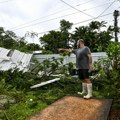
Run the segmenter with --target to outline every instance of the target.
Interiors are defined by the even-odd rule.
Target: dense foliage
[[[15,49],[19,50],[23,52],[32,52],[36,50],[40,50],[40,46],[38,44],[32,43],[27,43],[26,39],[25,41],[25,36],[23,37],[18,37],[14,32],[6,30],[8,31],[5,31],[3,27],[0,27],[0,47],[6,48],[9,49]]]
[[[97,70],[98,68],[99,72],[99,75],[97,79],[99,80],[99,84],[102,86],[101,93],[106,98],[112,98],[114,102],[114,106],[116,107],[120,107],[119,104],[120,106],[120,100],[119,102],[120,94],[120,43],[114,42],[112,42],[108,47],[106,51],[106,53],[108,57],[106,58],[99,59],[97,63],[95,65]]]
[[[59,59],[52,58],[47,60],[46,60],[41,63],[36,62],[36,65],[32,66],[31,70],[28,72],[23,73],[22,71],[17,70],[17,69],[13,71],[11,70],[5,71],[1,71],[0,74],[1,74],[0,79],[0,90],[1,88],[0,95],[1,93],[0,98],[1,101],[1,97],[5,96],[5,101],[7,98],[7,102],[2,106],[0,104],[0,110],[2,110],[0,117],[3,120],[7,119],[18,120],[23,120],[28,117],[34,114],[53,102],[58,99],[65,95],[69,90],[70,88],[72,93],[76,87],[75,88],[68,86],[66,89],[66,83],[74,84],[76,84],[71,82],[73,81],[68,81],[72,79],[71,78],[68,74],[68,66],[66,66],[62,65],[63,59],[64,58],[57,58]],[[62,76],[61,75],[61,79],[60,83],[59,81],[54,84],[44,86],[40,88],[32,89],[30,89],[31,86],[35,84],[49,80],[54,78],[55,77],[50,75],[53,74],[59,74],[61,73],[66,75]],[[12,100],[13,102],[11,103],[10,101]]]
[[[33,66],[32,66],[29,72],[23,73],[24,72],[18,70],[12,71],[11,70],[5,71],[1,71],[0,74],[0,90],[1,88],[0,95],[1,93],[0,97],[1,99],[1,96],[6,96],[7,101],[9,101],[4,104],[4,106],[0,106],[1,111],[0,118],[3,120],[9,119],[16,120],[24,120],[32,115],[33,115],[38,111],[40,111],[55,101],[64,96],[69,95],[76,95],[79,90],[80,92],[81,88],[81,81],[77,78],[72,78],[68,73],[69,70],[73,68],[74,64],[70,63],[66,66],[63,65],[63,58],[57,58],[59,59],[51,58],[46,60],[41,63],[35,62],[37,63]],[[115,107],[119,108],[120,103],[119,99],[120,93],[119,87],[120,89],[120,62],[116,62],[116,60],[118,60],[120,56],[120,44],[112,42],[108,47],[106,52],[108,56],[107,58],[103,58],[98,61],[98,62],[94,64],[96,69],[98,69],[98,73],[93,74],[95,75],[94,79],[92,79],[93,83],[93,93],[94,97],[99,98],[111,98],[115,101],[113,101],[113,106],[111,107]],[[54,74],[64,74],[64,76],[59,75],[60,79],[59,81],[40,87],[34,89],[30,89],[31,86],[36,84],[50,80],[54,78],[55,78]],[[15,102],[11,102],[12,99]]]
[[[115,30],[113,26],[108,26],[107,28],[107,23],[103,21],[99,22],[100,21],[93,21],[89,23],[89,25],[84,26],[80,26],[76,27],[74,31],[72,33],[68,32],[71,30],[73,23],[70,23],[70,22],[63,19],[63,20],[60,21],[60,30],[58,31],[51,31],[39,38],[40,44],[41,42],[42,47],[40,47],[40,45],[34,43],[34,38],[39,34],[35,32],[27,32],[24,37],[18,37],[14,32],[7,30],[6,32],[3,27],[0,27],[0,47],[3,47],[9,49],[16,49],[25,52],[31,52],[37,50],[42,50],[44,55],[45,54],[58,53],[58,48],[68,48],[71,41],[71,40],[75,42],[74,43],[80,38],[84,39],[85,43],[86,46],[90,47],[90,48],[92,52],[105,51],[110,42],[113,37],[113,33]],[[27,43],[26,41],[26,37],[30,37],[33,41],[33,43]],[[75,43],[73,47],[76,48],[76,44]],[[118,27],[118,31],[119,33],[119,29]]]
[[[81,91],[81,81],[77,78],[72,78],[70,74],[67,74],[73,69],[74,65],[72,62],[67,65],[63,65],[63,58],[55,59],[57,58],[50,58],[52,59],[47,59],[41,63],[35,60],[33,65],[28,72],[24,72],[17,70],[0,71],[0,120],[24,120],[35,114],[36,112],[40,111],[55,101],[64,96],[69,95],[76,95],[78,91]],[[105,22],[92,21],[88,26],[83,26],[76,28],[74,34],[70,34],[68,30],[71,30],[72,24],[67,21],[63,20],[60,22],[61,27],[61,31],[51,31],[47,34],[40,38],[40,41],[44,44],[43,48],[43,53],[57,53],[57,48],[63,47],[67,47],[67,43],[72,37],[75,41],[79,38],[83,38],[85,40],[85,44],[89,46],[93,52],[100,51],[106,51],[108,57],[100,59],[93,65],[98,72],[94,73],[94,77],[92,78],[93,84],[93,96],[97,98],[110,98],[114,99],[112,107],[116,107],[120,108],[120,98],[119,100],[120,92],[120,43],[110,42],[112,37],[112,33],[114,30],[111,26],[105,31],[101,31],[102,28],[105,27]],[[24,37],[17,37],[14,33],[10,31],[6,31],[0,26],[0,47],[4,47],[10,49],[15,49],[26,52],[30,52],[34,50],[38,50],[40,49],[39,45],[34,44],[27,44]],[[59,81],[40,87],[33,89],[29,88],[36,84],[50,80],[56,78],[55,74],[59,75],[60,79]],[[33,39],[35,34],[34,32],[31,33],[27,33],[26,36],[31,36]]]
[[[88,26],[84,26],[76,27],[74,32],[72,34],[68,31],[72,28],[72,23],[69,22],[64,20],[61,20],[60,25],[61,30],[59,31],[51,31],[47,34],[43,35],[43,37],[40,37],[40,41],[41,41],[45,49],[46,53],[58,53],[57,49],[60,48],[68,48],[68,44],[71,39],[76,43],[76,41],[80,38],[84,39],[86,47],[87,46],[89,46],[92,52],[101,52],[105,51],[110,42],[113,37],[112,36],[114,30],[112,26],[109,26],[107,29],[106,22],[102,21],[103,22],[96,21],[92,21]],[[72,46],[76,48],[76,45]]]

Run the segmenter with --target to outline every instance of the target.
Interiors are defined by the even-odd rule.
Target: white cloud
[[[73,28],[81,25],[85,25],[91,21],[88,21],[86,20],[93,18],[89,16],[89,15],[93,16],[97,17],[98,16],[104,11],[103,15],[110,13],[113,13],[115,9],[116,9],[120,10],[120,3],[119,1],[115,1],[111,7],[107,9],[108,6],[115,0],[105,0],[107,1],[101,0],[73,0],[63,0],[67,3],[84,12],[88,15],[86,15],[65,4],[59,0],[13,0],[8,2],[2,3],[0,3],[0,19],[1,27],[4,27],[9,30],[14,30],[14,31],[17,35],[22,36],[27,32],[25,31],[32,31],[40,33],[46,31],[58,28],[60,25],[60,20],[64,19],[70,21],[68,22],[76,23],[80,22],[82,23],[73,26]],[[113,14],[110,14],[112,15],[105,16],[98,19],[96,20],[103,20],[108,21],[109,26],[112,23],[114,19]],[[17,29],[16,30],[11,28],[15,27]],[[83,21],[87,21],[88,22],[81,22]],[[74,14],[76,13],[74,12],[80,12],[78,13]],[[109,3],[110,4],[105,4],[105,3]],[[60,16],[64,16],[65,17],[60,17]],[[70,14],[72,15],[67,15]],[[1,0],[3,1],[5,0]]]

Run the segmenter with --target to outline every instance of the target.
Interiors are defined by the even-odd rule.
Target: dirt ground
[[[113,109],[110,111],[109,118],[108,120],[120,120],[120,109]]]
[[[67,96],[57,101],[46,108],[40,112],[26,120],[120,120],[120,110],[116,110],[114,109],[110,111],[112,100],[108,99],[96,99],[94,98],[87,100],[77,96]]]

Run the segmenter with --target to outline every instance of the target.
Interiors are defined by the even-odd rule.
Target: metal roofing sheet
[[[4,60],[8,60],[11,59],[7,56],[10,50],[3,48],[0,47],[0,62],[2,62]]]
[[[7,70],[17,68],[24,71],[28,70],[28,68],[32,55],[33,54],[28,54],[21,52],[17,50],[14,50],[12,54],[11,55],[10,57],[8,54],[10,51],[10,50],[3,48],[0,47],[0,70],[5,70],[3,71]]]

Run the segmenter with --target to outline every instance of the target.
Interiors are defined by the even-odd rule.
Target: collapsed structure
[[[0,70],[1,70],[5,71],[10,69],[14,69],[16,68],[25,72],[26,71],[29,69],[30,61],[32,57],[32,54],[27,54],[23,52],[17,51],[19,50],[14,50],[2,48],[0,46]]]

